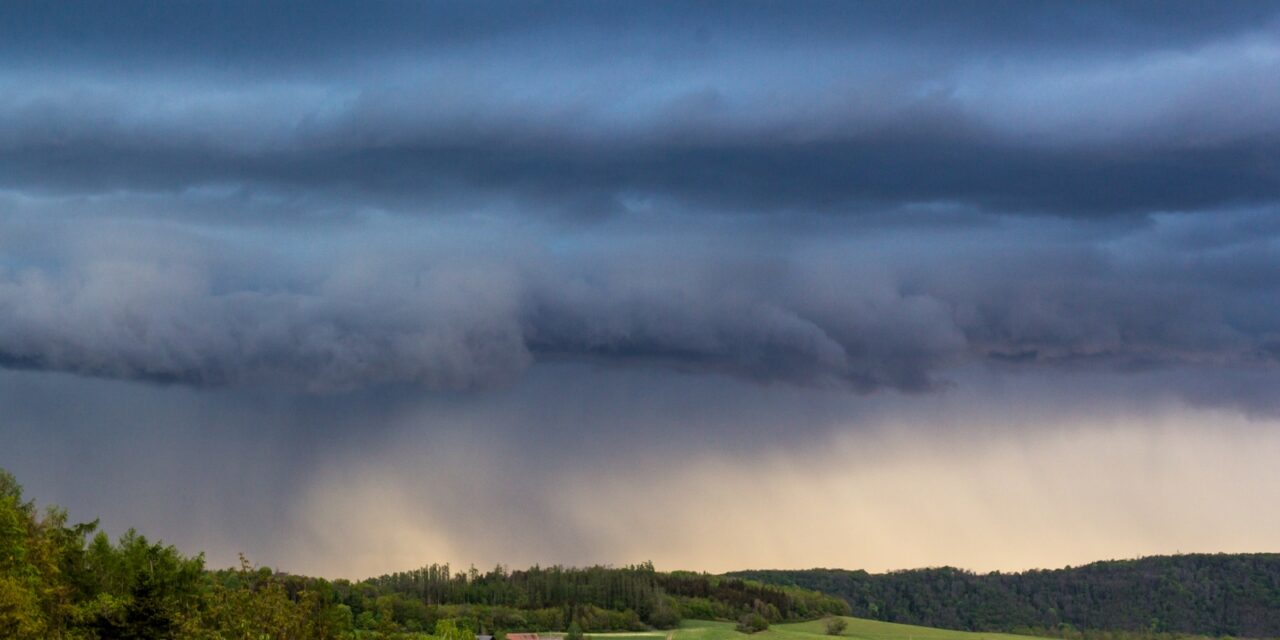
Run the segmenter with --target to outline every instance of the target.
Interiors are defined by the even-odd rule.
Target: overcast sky
[[[354,578],[446,560],[460,565],[657,562],[659,568],[707,570],[825,566],[879,570],[948,564],[983,570],[1046,567],[1175,551],[1274,551],[1280,527],[1280,419],[1280,6],[1270,3],[565,3],[11,3],[0,5],[0,457],[34,496],[117,533],[130,525],[225,566],[239,553],[288,570]]]

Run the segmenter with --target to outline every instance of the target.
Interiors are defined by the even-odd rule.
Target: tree
[[[649,623],[654,627],[660,629],[670,629],[679,626],[681,619],[674,602],[669,596],[665,596],[658,599],[654,610],[649,617]]]
[[[33,534],[37,532],[34,503],[22,501],[22,489],[13,476],[0,469],[0,636],[8,638],[38,637],[45,632],[47,624],[42,605],[42,572],[33,562],[32,546],[36,543]]]
[[[824,619],[824,627],[827,635],[838,636],[846,629],[848,625],[847,621],[843,618],[831,616]]]
[[[0,468],[0,637],[21,639],[30,638],[62,638],[68,635],[78,614],[77,598],[83,594],[77,586],[83,574],[82,565],[85,536],[96,527],[96,523],[67,526],[67,513],[62,509],[48,508],[43,517],[38,517],[34,502],[22,500],[22,487],[11,474]]]
[[[581,625],[575,620],[570,623],[564,640],[583,640],[584,637]]]
[[[434,634],[437,640],[474,640],[474,634],[459,625],[458,620],[451,618],[447,618],[438,621],[435,625],[435,630]]]
[[[82,616],[100,637],[147,638],[171,638],[186,621],[193,616],[201,600],[204,584],[203,557],[185,558],[173,547],[151,542],[130,529],[113,546],[105,534],[99,533],[83,556],[84,582],[97,596],[93,607]]]
[[[767,630],[769,627],[769,623],[767,619],[759,613],[753,612],[742,615],[736,628],[739,632],[751,634]]]

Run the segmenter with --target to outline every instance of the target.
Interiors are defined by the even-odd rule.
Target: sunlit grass
[[[827,637],[824,620],[772,625],[769,630],[748,636],[735,630],[735,623],[721,621],[685,620],[678,629],[667,631],[592,633],[586,634],[587,640],[820,640]],[[839,637],[857,640],[1045,640],[1040,638],[1010,634],[958,631],[846,617],[847,626]],[[427,640],[434,637],[426,634],[405,634],[398,637],[404,640]],[[548,632],[541,635],[564,637],[564,632]]]

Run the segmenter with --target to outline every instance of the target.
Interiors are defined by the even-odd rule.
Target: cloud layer
[[[1280,350],[1280,309],[1272,304],[1280,279],[1271,209],[1162,215],[1123,230],[1074,222],[986,220],[948,229],[850,228],[837,221],[770,245],[770,227],[738,221],[696,227],[676,220],[637,236],[604,224],[583,232],[527,225],[518,241],[469,220],[423,234],[401,220],[319,232],[324,244],[308,248],[279,230],[257,235],[285,243],[265,248],[250,238],[164,229],[152,222],[110,223],[82,220],[47,231],[42,220],[12,226],[14,237],[59,249],[42,257],[48,266],[23,265],[0,270],[0,355],[7,366],[206,386],[265,384],[317,393],[406,384],[432,390],[484,388],[509,383],[535,362],[568,359],[723,373],[753,379],[869,391],[884,387],[912,391],[935,388],[949,368],[981,361],[1014,367],[1077,366],[1109,368],[1194,367],[1274,370]]]
[[[134,38],[129,8],[112,8],[111,16],[11,15],[7,46],[18,60],[50,47],[40,66],[0,69],[0,164],[4,187],[85,193],[124,190],[171,192],[227,184],[254,194],[348,196],[364,204],[423,214],[507,199],[569,213],[618,214],[645,200],[723,211],[854,212],[906,203],[957,202],[1008,213],[1102,216],[1263,204],[1280,196],[1275,158],[1280,132],[1280,23],[1256,4],[1172,9],[1164,3],[1148,7],[966,8],[962,17],[817,3],[795,16],[767,6],[738,12],[653,7],[603,13],[597,8],[529,7],[525,22],[501,19],[478,7],[418,8],[300,19],[277,32],[260,30],[283,19],[281,7],[137,9],[165,38]],[[196,21],[231,21],[239,22],[219,37],[183,33]],[[302,45],[320,37],[335,38],[328,53]]]
[[[507,383],[541,358],[651,363],[794,383],[919,390],[936,386],[940,369],[978,359],[1067,363],[1097,360],[1122,366],[1273,366],[1277,350],[1275,210],[1280,198],[1280,43],[1277,18],[1255,5],[972,9],[953,15],[820,3],[794,15],[763,5],[727,13],[712,9],[526,7],[518,20],[492,8],[384,6],[353,16],[341,5],[286,21],[283,7],[163,8],[142,4],[71,13],[10,6],[5,47],[19,59],[43,50],[42,65],[0,67],[0,204],[6,212],[0,279],[0,363],[9,367],[204,385],[271,383],[315,391],[407,384],[451,390]],[[228,24],[219,36],[188,32],[193,20]],[[163,37],[138,39],[134,16]]]

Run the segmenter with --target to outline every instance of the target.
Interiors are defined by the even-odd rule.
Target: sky
[[[844,568],[880,571],[947,564],[981,571],[1055,567],[1152,554],[1280,549],[1280,284],[1280,4],[1257,2],[960,2],[451,3],[117,2],[0,4],[0,461],[36,499],[117,534],[131,527],[227,567],[238,555],[292,572],[356,579],[443,561],[458,566],[655,562],[659,569]]]

